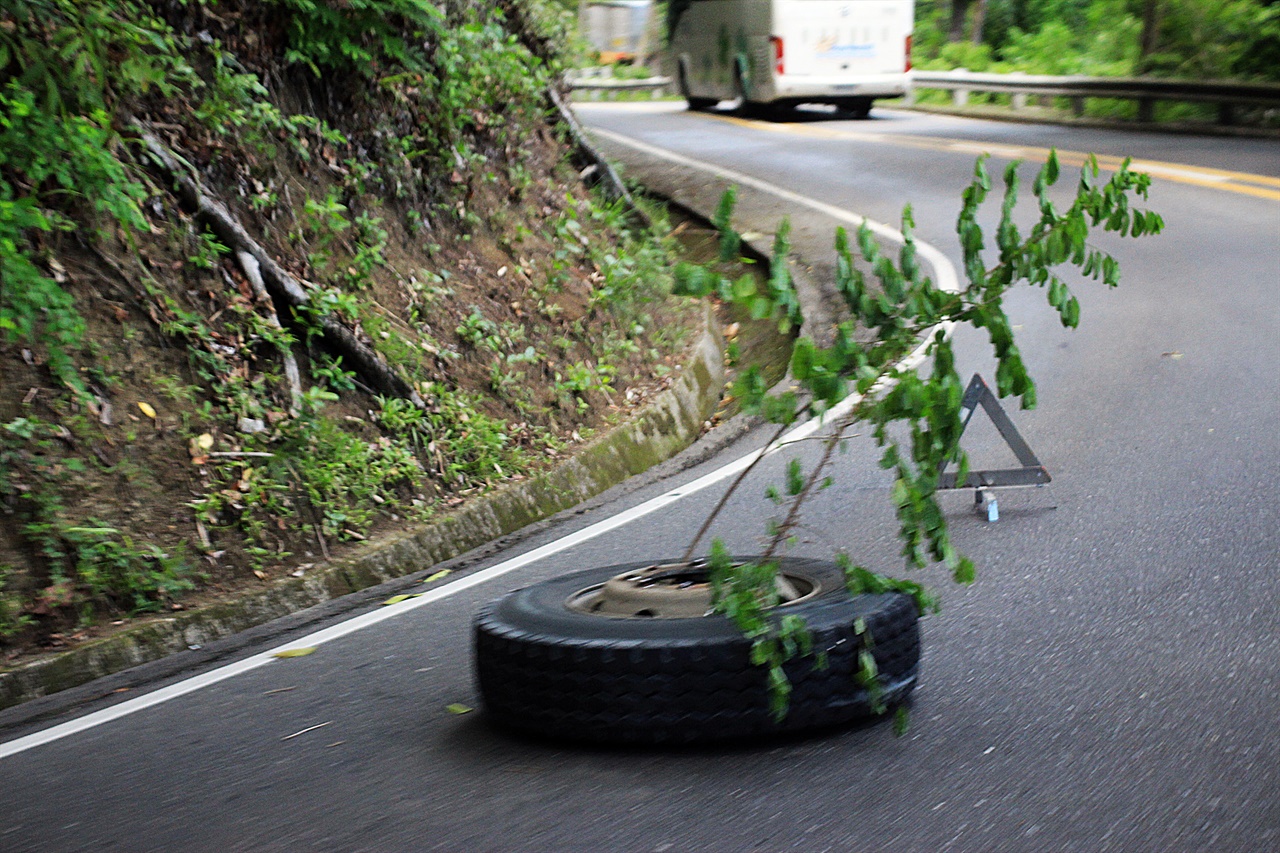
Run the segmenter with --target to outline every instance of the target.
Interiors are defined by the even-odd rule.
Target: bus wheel
[[[849,98],[837,102],[836,106],[839,111],[858,119],[864,119],[868,117],[872,108],[872,98]]]
[[[740,61],[735,63],[734,84],[735,99],[737,103],[737,110],[743,117],[760,117],[764,109],[765,105],[749,99],[746,69]]]
[[[694,111],[705,111],[710,109],[717,104],[717,100],[712,98],[693,97],[690,92],[683,63],[678,67],[678,84],[682,97],[686,100],[689,110]]]

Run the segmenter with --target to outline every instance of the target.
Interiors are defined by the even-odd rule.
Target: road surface
[[[943,613],[926,619],[923,670],[908,734],[896,739],[883,723],[797,739],[701,750],[590,750],[517,738],[487,727],[476,698],[470,672],[468,622],[480,603],[508,589],[583,566],[673,555],[724,486],[716,483],[591,538],[593,527],[697,479],[753,447],[754,433],[718,457],[672,478],[633,489],[482,561],[413,606],[369,609],[377,622],[353,631],[335,624],[328,642],[281,633],[240,655],[250,663],[157,683],[159,702],[142,708],[137,690],[48,722],[0,730],[0,849],[8,851],[139,850],[740,851],[1079,851],[1280,850],[1280,429],[1280,143],[999,124],[878,110],[870,121],[811,120],[773,125],[649,104],[582,108],[582,117],[629,172],[714,200],[728,170],[758,183],[742,195],[747,227],[765,230],[782,213],[794,216],[801,259],[821,274],[838,210],[894,225],[904,203],[913,203],[918,236],[955,261],[952,221],[977,152],[990,151],[995,175],[1011,157],[1034,162],[1044,148],[1134,157],[1161,170],[1150,202],[1168,221],[1161,238],[1104,245],[1121,259],[1125,280],[1115,293],[1084,285],[1082,329],[1069,334],[1029,298],[1012,302],[1025,356],[1040,385],[1040,408],[1013,417],[1055,479],[1049,488],[1002,496],[997,524],[974,512],[968,493],[945,497],[956,541],[980,566],[976,585],[948,588],[938,570],[921,573],[943,592]],[[882,571],[900,566],[886,481],[869,448],[855,444],[812,510],[797,555],[826,555],[834,544]],[[763,533],[764,485],[778,480],[782,453],[735,500],[719,535],[738,551],[751,550]],[[976,466],[1005,463],[998,437],[975,424],[965,442]],[[987,371],[979,337],[961,336],[964,371]],[[282,645],[314,645],[314,654],[284,660],[250,658]],[[547,554],[525,566],[510,562],[539,547]],[[121,717],[92,716],[115,704]]]

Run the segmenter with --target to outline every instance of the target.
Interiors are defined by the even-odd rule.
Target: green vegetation
[[[0,643],[23,649],[125,615],[176,607],[190,591],[270,579],[385,525],[422,519],[470,494],[531,471],[601,422],[624,388],[657,380],[687,312],[669,302],[671,250],[664,223],[642,230],[584,186],[546,99],[570,12],[543,1],[502,6],[476,0],[13,0],[0,11],[0,355],[5,365],[0,420]],[[395,377],[406,392],[388,393],[382,374]],[[345,329],[356,350],[334,335]]]
[[[972,71],[1023,71],[1028,73],[1115,76],[1147,75],[1171,78],[1280,80],[1280,4],[1269,0],[998,0],[917,0],[917,23],[913,57],[920,68],[964,67]]]
[[[919,0],[912,60],[918,68],[940,70],[962,68],[976,72],[1123,77],[1146,76],[1168,79],[1280,81],[1280,4],[1269,0],[1067,0]],[[1219,115],[1215,104],[1161,102],[1146,107],[1158,121],[1214,121]],[[1084,105],[1085,114],[1107,119],[1134,119],[1143,115],[1137,101],[1090,98]],[[971,95],[971,102],[1008,105],[1011,95],[998,93]],[[921,89],[915,96],[920,103],[944,103],[949,94]],[[1258,107],[1241,118],[1251,123],[1272,123],[1269,112]],[[1041,104],[1062,110],[1079,108],[1062,98],[1044,98]]]
[[[1113,257],[1088,242],[1092,230],[1135,238],[1161,231],[1161,216],[1133,206],[1147,197],[1150,177],[1129,171],[1127,162],[1104,183],[1096,159],[1084,166],[1071,205],[1061,210],[1049,197],[1060,176],[1057,156],[1051,156],[1032,184],[1040,215],[1026,232],[1013,217],[1020,187],[1019,163],[1008,165],[994,242],[997,258],[988,258],[988,235],[978,222],[992,187],[983,157],[978,161],[956,222],[965,283],[955,292],[941,290],[918,262],[910,207],[902,215],[903,244],[895,259],[886,254],[865,224],[852,240],[842,228],[836,232],[837,286],[849,313],[828,346],[802,335],[794,344],[790,374],[803,392],[770,393],[750,370],[734,385],[745,411],[758,413],[779,426],[775,441],[801,417],[829,416],[820,461],[806,472],[798,459],[790,462],[783,489],[772,488],[769,495],[783,507],[783,517],[769,521],[769,545],[756,563],[736,567],[718,541],[712,545],[711,562],[717,609],[731,617],[753,642],[753,662],[768,668],[776,714],[785,714],[790,689],[782,666],[789,658],[808,653],[804,623],[779,608],[778,563],[772,559],[797,531],[804,502],[829,483],[828,468],[833,456],[856,427],[867,428],[881,450],[880,466],[895,474],[892,497],[897,512],[903,559],[909,569],[941,561],[957,583],[972,583],[976,567],[952,545],[945,515],[935,499],[941,472],[952,460],[959,463],[958,481],[967,478],[967,462],[959,446],[964,380],[957,371],[948,328],[958,324],[986,330],[997,365],[995,385],[1000,396],[1018,396],[1024,408],[1035,407],[1035,385],[1022,359],[1003,301],[1014,287],[1039,287],[1065,328],[1077,327],[1081,310],[1065,275],[1117,286],[1120,268]],[[677,291],[695,297],[715,293],[787,328],[800,321],[794,287],[785,275],[758,289],[749,279],[734,283],[706,268],[680,266]],[[921,609],[932,606],[933,598],[916,582],[879,576],[841,554],[851,592],[897,589],[913,595]],[[875,684],[874,659],[864,655],[862,680]],[[917,368],[907,358],[925,340],[925,365]],[[727,229],[733,199],[727,195],[718,218]],[[785,244],[776,248],[785,259]]]

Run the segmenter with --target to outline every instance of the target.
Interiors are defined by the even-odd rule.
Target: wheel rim
[[[681,563],[656,565],[614,576],[602,584],[592,585],[574,593],[564,602],[567,608],[579,613],[610,618],[665,619],[700,618],[713,614],[714,592],[710,579],[710,569],[703,560],[687,564]],[[779,589],[783,607],[807,600],[818,594],[821,588],[819,583],[797,574],[783,572],[779,574]]]

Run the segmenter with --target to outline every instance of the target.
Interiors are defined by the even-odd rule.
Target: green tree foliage
[[[989,0],[917,0],[916,61],[922,67],[965,67],[971,70],[1019,70],[1033,73],[1123,76],[1140,74],[1201,79],[1240,78],[1280,81],[1280,3],[1270,0]]]

